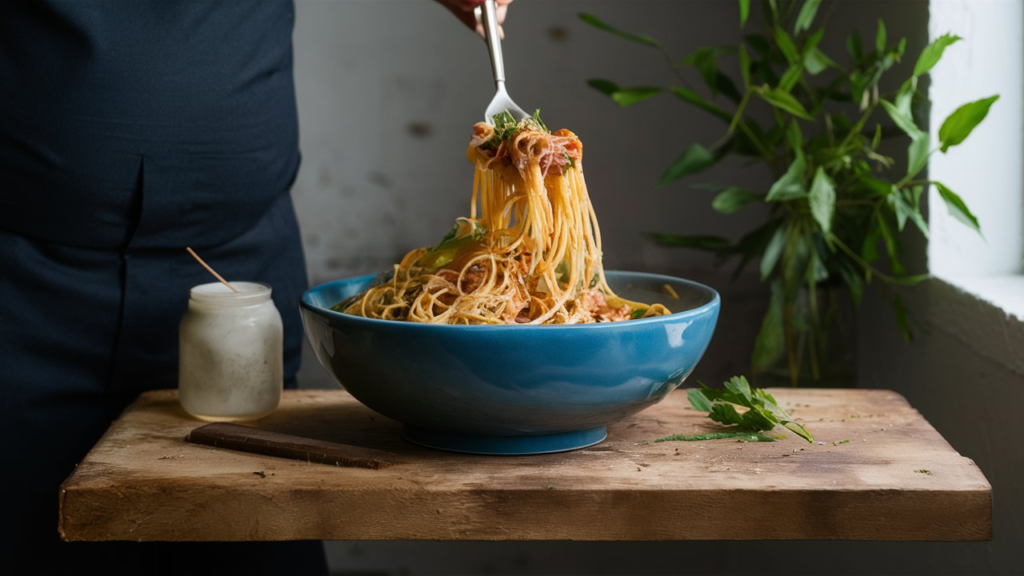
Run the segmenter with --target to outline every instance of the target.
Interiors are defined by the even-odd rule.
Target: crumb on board
[[[931,471],[927,469],[918,469],[913,472],[928,475],[932,475]]]
[[[253,474],[258,476],[261,478],[266,478],[266,473],[263,471],[254,471]]]

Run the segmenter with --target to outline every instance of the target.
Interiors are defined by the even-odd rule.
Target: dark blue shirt
[[[295,11],[291,0],[3,0],[0,4],[0,227],[56,242],[99,248],[122,247],[135,232],[144,246],[216,245],[233,238],[255,222],[291,183],[299,163],[291,42]]]

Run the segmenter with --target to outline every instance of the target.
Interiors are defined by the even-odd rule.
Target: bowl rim
[[[709,293],[712,299],[697,307],[667,315],[626,321],[573,324],[541,324],[535,325],[513,324],[485,324],[481,325],[459,324],[436,324],[377,319],[351,315],[314,305],[310,300],[312,294],[339,284],[349,284],[370,280],[377,277],[379,273],[364,274],[335,280],[317,285],[304,291],[300,300],[300,308],[343,322],[370,327],[404,327],[409,330],[448,330],[499,331],[507,330],[520,331],[527,329],[562,330],[585,330],[589,332],[596,330],[620,329],[636,326],[655,324],[702,315],[720,306],[720,295],[714,288],[692,280],[661,274],[615,270],[606,270],[604,274],[613,276],[624,275],[658,281],[670,281],[687,285]]]

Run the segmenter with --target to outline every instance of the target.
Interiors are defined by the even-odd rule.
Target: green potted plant
[[[980,232],[979,222],[959,196],[946,186],[923,176],[930,154],[959,145],[986,116],[997,95],[964,104],[944,120],[938,131],[939,147],[930,149],[928,133],[920,128],[919,111],[927,100],[917,85],[959,37],[946,34],[925,47],[910,69],[903,65],[907,40],[891,41],[880,18],[872,45],[865,46],[856,30],[847,37],[848,58],[831,58],[820,47],[826,28],[817,21],[821,0],[767,0],[764,4],[764,33],[746,33],[739,45],[698,48],[677,62],[654,37],[622,31],[589,14],[579,15],[584,22],[621,39],[646,45],[663,57],[671,72],[670,85],[625,87],[601,78],[588,83],[623,108],[665,93],[722,121],[724,135],[711,145],[692,144],[662,173],[657,186],[666,186],[711,167],[726,156],[737,155],[769,169],[772,183],[757,191],[729,185],[703,184],[717,192],[711,206],[726,215],[757,203],[768,205],[768,220],[735,242],[720,237],[651,233],[648,238],[660,244],[715,252],[721,262],[738,258],[737,274],[753,261],[760,261],[760,279],[771,286],[771,300],[755,343],[751,371],[759,384],[836,383],[853,375],[843,367],[844,345],[836,340],[841,306],[836,290],[845,288],[854,305],[859,305],[866,285],[874,281],[891,301],[904,339],[912,338],[907,309],[893,285],[915,285],[928,275],[907,272],[900,237],[908,222],[927,238],[928,226],[922,211],[922,195],[932,184],[954,217]],[[907,161],[898,163],[879,151],[881,141],[896,137],[907,143]],[[885,73],[902,69],[907,77],[896,91],[881,93],[879,83]],[[681,70],[695,68],[706,86],[700,92],[689,85]],[[750,10],[749,0],[739,0],[739,25],[745,28]],[[736,80],[723,72],[719,61],[733,60]]]

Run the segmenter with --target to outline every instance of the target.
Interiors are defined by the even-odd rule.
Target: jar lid
[[[267,284],[251,282],[231,281],[230,283],[238,292],[233,292],[226,286],[219,282],[198,285],[191,288],[190,293],[190,299],[203,304],[215,306],[244,306],[251,305],[268,300],[272,292],[272,288]]]

